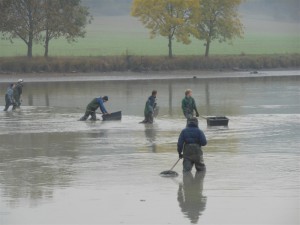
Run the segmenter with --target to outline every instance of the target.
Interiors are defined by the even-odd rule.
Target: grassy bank
[[[87,26],[87,32],[85,38],[79,38],[78,41],[70,44],[66,40],[61,38],[51,40],[49,47],[49,56],[54,57],[63,57],[100,56],[113,56],[125,54],[127,52],[132,55],[163,56],[168,56],[168,42],[167,38],[159,36],[153,39],[149,39],[149,31],[139,21],[132,17],[98,17],[94,18],[93,22]],[[256,55],[265,54],[269,55],[276,54],[291,54],[296,53],[300,54],[299,35],[299,26],[295,23],[283,23],[272,21],[252,20],[243,20],[245,27],[244,39],[233,39],[233,46],[226,43],[220,43],[217,41],[212,42],[210,50],[210,55],[239,55],[243,53],[247,55]],[[185,56],[189,55],[200,56],[204,55],[205,51],[204,42],[192,38],[191,42],[188,46],[173,40],[173,53],[177,56]],[[8,41],[0,39],[0,57],[9,57],[22,56],[26,55],[27,51],[25,43],[19,39],[15,39],[13,44]],[[44,52],[43,43],[37,44],[35,43],[33,47],[33,56],[43,56]]]
[[[62,72],[95,72],[118,71],[135,71],[139,72],[144,71],[159,71],[182,70],[226,70],[230,69],[239,70],[252,70],[269,69],[292,68],[300,68],[300,54],[285,54],[283,55],[276,54],[272,55],[243,55],[221,56],[213,56],[206,58],[202,56],[178,56],[171,59],[161,56],[132,56],[128,55],[118,56],[84,57],[52,57],[48,58],[40,57],[33,57],[31,60],[26,57],[0,57],[0,71],[3,73],[8,73],[12,72],[19,73],[23,73]]]

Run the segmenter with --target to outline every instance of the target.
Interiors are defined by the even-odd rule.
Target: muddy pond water
[[[49,82],[24,82],[22,109],[16,112],[0,112],[0,224],[259,224],[299,224],[300,186],[299,152],[300,98],[300,76],[205,78],[201,79],[185,78],[128,80],[124,78],[117,80],[69,81]],[[201,116],[227,116],[229,120],[229,127],[207,127],[205,118],[199,117],[199,124],[208,139],[208,145],[203,148],[207,172],[197,175],[194,168],[191,174],[183,175],[181,162],[173,169],[180,175],[175,178],[166,178],[158,176],[160,172],[171,168],[178,158],[176,144],[180,131],[186,126],[186,121],[181,111],[181,101],[187,88],[191,88]],[[101,114],[97,115],[100,120],[95,122],[89,121],[83,122],[78,120],[84,113],[86,106],[93,97],[108,95],[110,100],[106,105],[107,111],[112,112],[122,110],[122,121],[101,121]],[[143,119],[144,103],[154,88],[158,91],[159,114],[152,125],[139,124]],[[0,87],[1,93],[5,93],[7,83],[1,82]],[[4,97],[0,101],[4,106]]]

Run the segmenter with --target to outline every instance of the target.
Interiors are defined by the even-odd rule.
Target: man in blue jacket
[[[108,101],[108,96],[106,96],[102,97],[94,98],[87,106],[86,111],[83,117],[80,118],[80,121],[85,121],[91,114],[91,120],[95,121],[96,119],[96,110],[97,110],[99,106],[101,111],[104,114],[108,114],[104,106],[104,103]]]
[[[193,117],[189,119],[188,120],[187,127],[181,131],[178,141],[177,145],[177,149],[179,156],[179,158],[183,158],[183,172],[188,172],[192,170],[193,165],[195,165],[196,170],[199,171],[203,171],[206,169],[205,166],[203,159],[203,153],[201,147],[206,145],[207,141],[203,131],[200,130],[198,126],[198,122],[197,118]]]

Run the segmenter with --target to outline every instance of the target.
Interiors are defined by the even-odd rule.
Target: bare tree
[[[27,56],[32,57],[33,40],[39,41],[39,33],[43,30],[43,24],[44,18],[43,13],[41,9],[43,1],[31,0],[0,0],[0,9],[1,13],[0,20],[1,18],[0,27],[0,31],[2,34],[2,38],[10,40],[12,43],[14,38],[19,38],[24,41],[27,46]]]

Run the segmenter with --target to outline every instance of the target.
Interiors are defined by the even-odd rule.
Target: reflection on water
[[[300,82],[298,78],[281,77],[273,78],[196,79],[176,80],[65,82],[47,83],[25,83],[22,110],[18,112],[0,112],[0,224],[40,224],[46,221],[50,224],[101,224],[106,223],[141,224],[145,223],[178,224],[194,223],[213,224],[227,223],[242,224],[248,222],[254,224],[265,222],[270,223],[292,224],[298,221],[299,197],[299,169]],[[172,166],[177,159],[176,145],[180,131],[185,127],[186,121],[181,110],[181,102],[186,88],[191,88],[201,116],[226,115],[230,119],[228,128],[220,127],[207,128],[205,119],[199,117],[199,124],[208,139],[208,144],[204,149],[204,158],[207,168],[204,185],[204,174],[181,174],[175,179],[181,183],[175,185],[171,180],[162,179],[158,174]],[[105,107],[111,112],[122,110],[122,121],[78,121],[91,98],[104,94],[110,97]],[[139,124],[143,119],[144,101],[153,89],[157,89],[160,112],[154,124]],[[179,163],[173,170],[181,171],[182,167]],[[6,84],[1,83],[0,90],[6,90]],[[269,209],[266,204],[272,207],[272,215]]]
[[[193,89],[193,94],[199,109],[201,115],[235,115],[253,113],[263,113],[268,110],[262,106],[277,106],[287,107],[285,112],[292,113],[296,113],[299,108],[294,104],[299,92],[298,86],[292,84],[299,81],[297,77],[277,77],[271,78],[252,78],[200,79],[145,81],[144,80],[128,81],[61,82],[51,83],[25,83],[24,88],[23,105],[36,106],[44,106],[68,108],[74,112],[84,112],[86,105],[92,97],[96,97],[102,95],[109,95],[110,99],[106,106],[112,111],[122,110],[124,115],[143,115],[143,110],[144,100],[155,87],[158,91],[158,101],[160,108],[160,115],[165,115],[176,116],[181,115],[181,100],[184,96],[184,91],[188,88]],[[6,90],[6,83],[1,83],[0,90]],[[278,101],[284,103],[278,105]]]
[[[145,128],[145,135],[146,139],[149,143],[148,145],[151,151],[155,153],[156,151],[156,144],[157,128],[158,130],[157,124],[144,124]]]
[[[182,212],[187,218],[189,218],[192,224],[197,224],[200,217],[205,209],[207,201],[207,197],[203,196],[202,192],[203,190],[203,185],[205,174],[205,172],[196,172],[194,176],[191,172],[188,172],[183,174],[183,182],[179,184],[178,192],[178,196],[177,199]]]
[[[24,198],[28,198],[30,201],[30,205],[35,205],[37,200],[45,198],[53,198],[53,190],[57,187],[69,186],[72,179],[74,179],[74,173],[71,166],[76,159],[78,154],[75,149],[76,142],[70,140],[68,135],[57,134],[55,133],[48,134],[48,133],[37,134],[29,133],[31,134],[13,135],[1,135],[0,140],[1,144],[0,159],[1,178],[0,176],[1,190],[2,194],[10,199],[9,203],[13,206],[17,206],[19,201]]]

